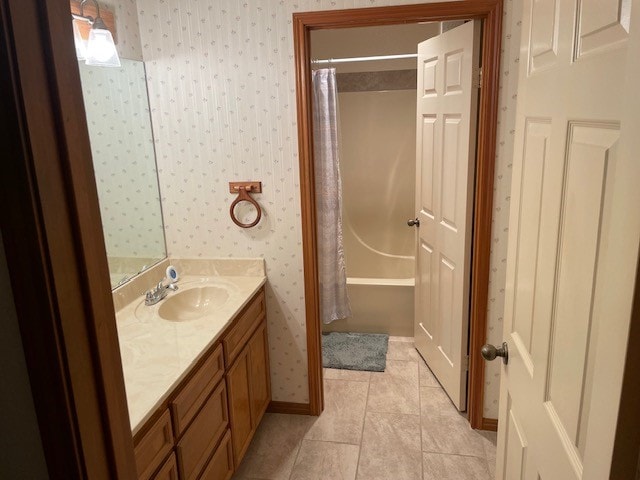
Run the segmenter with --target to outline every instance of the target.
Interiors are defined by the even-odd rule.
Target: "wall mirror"
[[[79,61],[81,81],[99,200],[112,288],[115,288],[166,257],[166,247],[159,190],[144,63],[140,61],[121,58],[121,67],[113,68],[86,65]]]

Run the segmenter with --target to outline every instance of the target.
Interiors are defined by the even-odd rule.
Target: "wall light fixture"
[[[74,21],[74,37],[76,49],[76,55],[79,60],[84,60],[87,65],[111,67],[121,67],[120,61],[111,32],[108,29],[100,15],[100,8],[97,0],[83,0],[80,4],[80,15],[71,15],[75,19],[89,22],[92,26],[86,46],[78,28]],[[96,9],[96,18],[84,15],[84,5],[90,1],[94,2]]]

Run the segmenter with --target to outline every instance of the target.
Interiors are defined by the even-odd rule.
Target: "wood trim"
[[[313,415],[310,404],[287,402],[275,401],[271,401],[267,409],[269,413],[291,414],[298,415]]]
[[[498,419],[487,418],[483,418],[482,421],[482,425],[480,429],[482,430],[491,431],[497,431],[498,427]]]
[[[481,349],[487,338],[487,317],[492,231],[494,173],[497,137],[501,41],[502,37],[502,2],[498,0],[487,14],[483,28],[482,66],[483,71],[478,124],[478,137],[476,175],[476,190],[474,204],[474,226],[472,248],[471,304],[469,350],[468,416],[472,428],[481,428],[483,418],[485,361],[480,354]]]
[[[299,153],[306,319],[310,413],[315,416],[321,413],[324,404],[321,353],[321,328],[319,318],[319,306],[316,223],[311,102],[310,31],[316,29],[342,28],[467,19],[483,19],[482,55],[483,81],[480,97],[476,176],[476,193],[474,201],[474,216],[470,335],[469,347],[470,361],[468,397],[469,420],[473,428],[481,428],[483,423],[484,361],[478,352],[486,340],[486,332],[493,191],[499,92],[498,88],[502,21],[502,0],[464,0],[452,2],[301,13],[293,14]]]
[[[635,289],[632,310],[622,389],[615,437],[610,475],[610,479],[637,478],[640,471],[640,411],[639,407],[640,401],[640,347],[640,258],[636,270]]]
[[[3,165],[11,186],[1,191],[0,199],[12,208],[2,209],[1,222],[13,292],[50,478],[89,478],[102,479],[135,478],[136,472],[111,291],[88,134],[67,2],[39,2],[35,0],[0,0],[2,62],[7,64],[0,78],[0,91],[9,92],[10,110],[2,109],[3,131],[13,131],[3,146],[16,154],[5,157]]]
[[[310,27],[304,17],[295,13],[293,17],[296,85],[298,136],[300,159],[300,180],[304,281],[308,367],[309,410],[312,415],[318,415],[324,410],[324,394],[322,374],[321,326],[319,320],[319,298],[317,260],[317,245],[315,195],[315,177],[313,165],[313,147],[312,130],[310,56]]]

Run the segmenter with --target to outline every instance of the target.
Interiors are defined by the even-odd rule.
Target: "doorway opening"
[[[464,395],[472,428],[495,428],[495,425],[486,425],[482,416],[482,405],[484,368],[479,353],[486,336],[486,311],[489,265],[492,196],[496,122],[501,10],[500,1],[479,5],[474,2],[463,2],[294,14],[301,178],[302,212],[309,371],[310,413],[319,414],[323,408],[322,356],[321,345],[320,295],[318,277],[318,241],[316,226],[317,214],[313,144],[312,87],[311,79],[316,51],[312,52],[316,35],[329,33],[311,31],[355,27],[367,27],[409,24],[413,27],[430,22],[437,22],[438,29],[442,28],[440,22],[460,22],[469,19],[483,21],[480,61],[484,70],[479,98],[477,140],[477,149],[474,148],[475,190],[469,206],[476,217],[469,252],[474,252],[470,269],[471,282],[470,286],[469,383],[468,396]],[[354,226],[351,214],[346,206],[345,243],[367,243],[354,227],[353,233],[346,230]],[[360,86],[364,83],[361,70],[337,73],[360,74],[354,83]],[[414,262],[400,247],[401,254],[395,256],[405,257],[410,270]],[[409,283],[412,274],[399,275],[392,280],[402,279]],[[379,295],[365,292],[365,299],[370,301]],[[347,271],[352,280],[372,277],[351,275],[347,265]],[[362,266],[372,266],[375,262],[364,261]],[[392,285],[398,287],[405,286],[411,294],[411,285]],[[420,133],[416,128],[414,115],[412,131]],[[405,334],[415,327],[405,325]],[[351,288],[364,286],[350,282]],[[395,67],[388,67],[390,71],[403,69]],[[415,143],[412,147],[415,163]]]

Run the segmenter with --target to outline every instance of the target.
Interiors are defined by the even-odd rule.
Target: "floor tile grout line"
[[[423,416],[422,407],[422,388],[420,384],[420,365],[418,365],[418,388],[419,410],[419,424],[420,432],[419,430],[420,438],[420,456],[421,478],[424,480],[425,475],[424,468],[423,442],[422,423],[422,414]]]
[[[365,404],[365,408],[363,414],[363,419],[359,447],[355,476],[354,480],[357,480],[359,468],[360,468],[360,463],[364,433],[365,424],[367,415],[368,407],[369,394],[371,385],[371,376],[370,374],[367,389],[367,394]]]
[[[333,440],[329,440],[309,439],[303,439],[303,441],[310,442],[322,443],[326,443],[338,445],[355,446],[359,446],[359,443],[342,442]]]
[[[489,461],[486,455],[485,455],[484,459],[485,461],[485,465],[487,469],[488,479],[492,478],[491,477],[491,469],[489,463]]]
[[[487,469],[488,476],[489,480],[491,476],[491,470],[492,470],[489,462],[489,458],[487,453],[487,449],[486,442],[490,442],[487,438],[483,436],[485,439],[485,441],[483,441],[483,446],[484,458]]]
[[[295,456],[288,479],[290,480],[293,476],[293,474],[302,445],[305,439],[304,438],[306,431],[302,436],[298,444],[297,450]]]
[[[484,457],[485,456],[481,456],[468,454],[452,453],[440,452],[433,450],[426,450],[422,453],[450,456],[465,457],[483,459]]]

